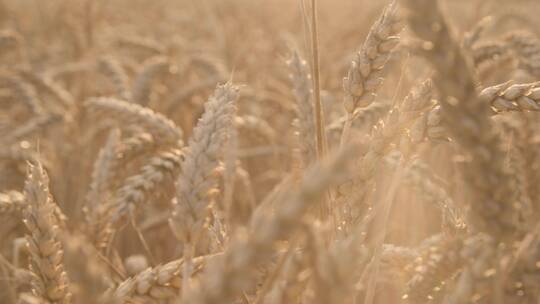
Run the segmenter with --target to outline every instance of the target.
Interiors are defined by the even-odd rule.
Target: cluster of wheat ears
[[[85,303],[243,303],[248,304],[415,303],[540,303],[540,137],[536,133],[540,125],[540,41],[519,12],[474,18],[465,29],[459,32],[460,6],[470,9],[470,3],[432,0],[353,1],[366,8],[369,24],[362,31],[361,20],[342,18],[321,1],[305,0],[270,3],[255,0],[191,1],[49,1],[0,1],[0,303],[52,304]],[[332,21],[351,24],[349,29],[327,35]],[[300,30],[282,28],[282,37],[271,36],[276,25],[296,24]],[[516,30],[504,30],[502,19],[518,25]],[[349,44],[359,46],[356,52],[347,49]]]

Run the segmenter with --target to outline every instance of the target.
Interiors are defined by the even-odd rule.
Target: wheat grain
[[[479,96],[482,101],[490,104],[497,112],[506,111],[523,111],[527,110],[532,111],[540,111],[540,87],[538,83],[520,84],[514,84],[504,83],[486,88],[480,92]]]

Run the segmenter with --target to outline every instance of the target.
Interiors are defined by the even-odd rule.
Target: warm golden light
[[[540,303],[540,136],[540,75],[539,0],[466,0],[198,0],[0,0],[0,304],[224,304],[386,304],[390,303],[487,304]]]

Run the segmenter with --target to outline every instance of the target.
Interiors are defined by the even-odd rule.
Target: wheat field
[[[230,304],[383,304],[540,303],[540,134],[540,43],[539,0],[89,0],[0,0],[0,304]]]

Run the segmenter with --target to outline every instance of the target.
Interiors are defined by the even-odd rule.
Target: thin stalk
[[[271,289],[281,273],[287,261],[293,254],[299,241],[300,237],[298,235],[293,238],[286,252],[280,257],[274,270],[268,277],[265,281],[262,287],[260,292],[257,294],[256,298],[253,303],[256,304],[262,304],[266,296]]]
[[[312,45],[312,56],[313,64],[312,62],[313,72],[313,88],[315,112],[316,120],[317,142],[318,156],[320,160],[325,154],[325,146],[324,125],[321,100],[320,95],[320,72],[319,51],[318,46],[319,44],[317,20],[317,0],[311,0],[312,10],[312,14],[311,19],[312,23],[311,32],[312,37],[311,41]]]
[[[319,161],[325,156],[326,150],[326,141],[324,119],[323,110],[320,95],[320,74],[319,45],[318,28],[317,5],[317,0],[311,0],[311,31],[312,57],[313,91],[313,98],[315,114],[317,141],[317,154]],[[331,188],[326,192],[324,200],[320,206],[320,213],[322,218],[325,219],[330,213],[328,201],[329,203],[332,198]],[[334,227],[335,225],[335,218],[334,220]]]
[[[308,9],[306,8],[306,4],[305,0],[301,0],[300,3],[300,8],[302,13],[303,27],[303,31],[304,45],[305,49],[309,51],[310,53],[310,57],[312,57],[311,50],[310,45],[311,47],[311,38],[310,40],[311,27],[309,22]],[[312,62],[310,62],[310,66],[312,70],[314,68],[311,66]]]
[[[194,253],[194,244],[189,242],[184,243],[183,257],[184,261],[182,277],[182,300],[185,301],[187,300],[187,295],[189,288],[189,281],[191,277],[193,269],[193,260],[192,260]]]
[[[132,225],[145,251],[147,256],[148,256],[151,263],[151,266],[154,267],[158,265],[158,263],[151,251],[149,246],[140,229],[134,222],[133,217],[132,220]]]
[[[392,207],[403,172],[403,156],[399,162],[396,172],[393,177],[387,194],[382,205],[378,207],[382,209],[382,217],[380,225],[381,225],[378,235],[376,235],[374,240],[375,244],[374,256],[372,262],[372,272],[370,277],[368,283],[364,304],[374,304],[376,286],[379,273],[379,267],[382,251],[382,247],[386,235],[389,218]]]
[[[346,143],[348,140],[353,120],[353,114],[349,113],[347,113],[347,115],[344,126],[343,127],[341,136],[340,141],[340,147],[343,147]]]

